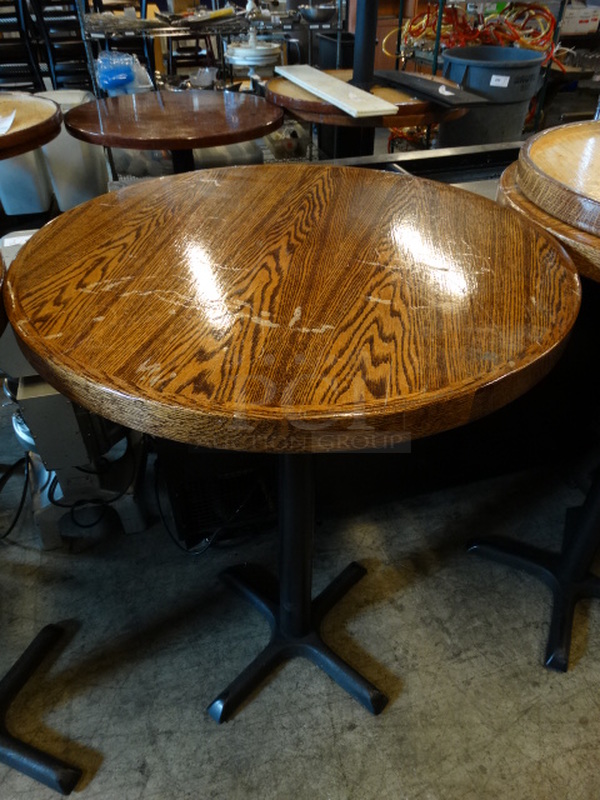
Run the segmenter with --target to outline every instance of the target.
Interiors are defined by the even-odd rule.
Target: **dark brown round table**
[[[570,258],[554,239],[513,212],[470,193],[417,178],[350,168],[290,164],[208,170],[160,179],[151,191],[139,184],[72,209],[46,226],[23,247],[10,269],[4,294],[9,318],[32,364],[56,388],[94,412],[145,433],[208,447],[280,454],[279,536],[280,556],[279,585],[257,566],[228,569],[225,577],[269,619],[271,642],[208,708],[216,721],[227,719],[282,659],[301,655],[314,661],[369,710],[378,714],[387,698],[326,646],[318,631],[323,616],[365,572],[353,563],[313,601],[311,588],[314,515],[312,453],[384,449],[470,422],[505,405],[532,387],[556,362],[578,313],[581,287]]]
[[[182,92],[160,91],[118,96],[89,102],[71,109],[65,116],[65,125],[70,134],[84,141],[104,146],[151,150],[170,149],[176,173],[195,169],[192,149],[237,143],[262,137],[277,130],[283,123],[283,110],[256,96],[240,92],[201,90],[187,90]]]

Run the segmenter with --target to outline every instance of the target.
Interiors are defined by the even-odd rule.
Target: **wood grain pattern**
[[[498,187],[498,202],[511,208],[521,213],[528,219],[539,224],[560,240],[570,254],[579,273],[595,281],[600,281],[600,238],[567,224],[545,212],[525,197],[520,190],[517,181],[517,161],[506,169],[502,175]]]
[[[534,136],[525,143],[520,152],[517,181],[520,191],[537,206],[563,222],[595,235],[600,235],[600,122],[583,122],[550,128]]]
[[[11,127],[8,132],[0,136],[0,159],[10,158],[30,151],[47,143],[57,136],[60,131],[62,120],[62,115],[59,106],[49,99],[36,97],[25,93],[0,92],[0,116],[6,116],[16,109],[15,118]]]
[[[93,143],[115,147],[130,147],[138,149],[158,149],[181,150],[235,143],[261,137],[276,130],[283,122],[283,111],[255,95],[204,90],[190,90],[183,92],[151,92],[133,95],[125,95],[93,101],[73,108],[65,116],[65,126],[74,137]]]
[[[4,294],[8,316],[32,363],[49,382],[86,407],[134,429],[206,446],[255,451],[329,451],[382,447],[460,425],[495,410],[527,390],[551,368],[576,317],[580,300],[579,280],[569,257],[555,239],[513,212],[476,195],[417,178],[350,168],[290,164],[208,170],[160,179],[97,198],[58,217],[29,240],[9,269]]]
[[[397,111],[392,115],[358,119],[345,114],[342,110],[282,77],[275,77],[267,82],[265,96],[272,103],[282,107],[304,121],[322,124],[340,125],[346,127],[362,127],[366,126],[387,127],[433,124],[452,118],[460,117],[466,113],[466,109],[445,109],[427,100],[419,99],[391,87],[373,86],[370,91],[376,96],[396,106]],[[352,78],[353,70],[325,70],[327,74],[333,75],[340,80],[348,81]]]

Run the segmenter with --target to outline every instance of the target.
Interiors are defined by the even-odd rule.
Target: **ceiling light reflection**
[[[585,142],[579,163],[575,171],[574,180],[575,187],[579,190],[584,190],[586,194],[590,195],[597,199],[600,195],[599,189],[600,183],[597,176],[597,165],[599,161],[598,144],[598,139],[591,137]]]
[[[233,317],[229,311],[224,298],[223,291],[214,268],[213,262],[205,248],[196,244],[188,244],[185,249],[189,270],[193,280],[195,292],[198,300],[198,305],[202,307],[204,313],[214,327],[220,330],[228,329],[233,321]]]
[[[397,249],[402,252],[403,260],[408,259],[421,269],[423,278],[427,278],[443,293],[451,296],[453,300],[463,300],[467,298],[469,293],[469,284],[463,268],[454,258],[433,242],[425,237],[421,231],[407,223],[403,222],[392,226],[392,233]]]

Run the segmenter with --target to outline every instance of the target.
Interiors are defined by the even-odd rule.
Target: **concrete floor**
[[[391,799],[396,800],[503,800],[544,799],[595,800],[600,794],[600,771],[596,758],[600,742],[600,602],[578,606],[569,673],[560,674],[542,667],[550,610],[550,591],[531,577],[466,554],[467,539],[483,533],[506,534],[553,549],[560,547],[565,509],[582,503],[593,470],[600,462],[599,398],[589,356],[597,354],[598,287],[585,285],[586,304],[567,353],[550,378],[511,407],[460,430],[413,444],[411,453],[329,457],[318,460],[318,524],[313,588],[317,591],[354,558],[368,567],[368,574],[325,620],[324,637],[336,650],[388,694],[391,702],[380,716],[374,718],[312,664],[297,660],[284,666],[229,723],[219,726],[205,712],[206,706],[267,642],[268,630],[263,618],[218,581],[220,569],[244,560],[276,565],[276,537],[271,525],[246,542],[193,557],[176,548],[159,521],[142,534],[126,535],[115,526],[110,534],[49,552],[40,549],[28,502],[17,527],[0,549],[0,674],[5,672],[43,624],[64,621],[70,634],[22,692],[10,711],[9,726],[22,737],[81,767],[84,775],[74,794],[90,800],[315,800]],[[0,798],[45,800],[55,793],[0,765]],[[22,454],[10,426],[11,407],[1,407],[0,460],[9,464]],[[6,525],[17,504],[23,477],[14,477],[0,496],[0,524]]]

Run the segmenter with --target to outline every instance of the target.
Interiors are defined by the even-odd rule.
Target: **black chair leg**
[[[7,673],[0,681],[0,762],[20,772],[50,788],[64,795],[69,795],[81,777],[81,770],[66,763],[16,738],[8,732],[6,725],[6,716],[11,705],[21,690],[49,652],[56,644],[64,633],[63,629],[56,625],[49,625],[43,628]]]

